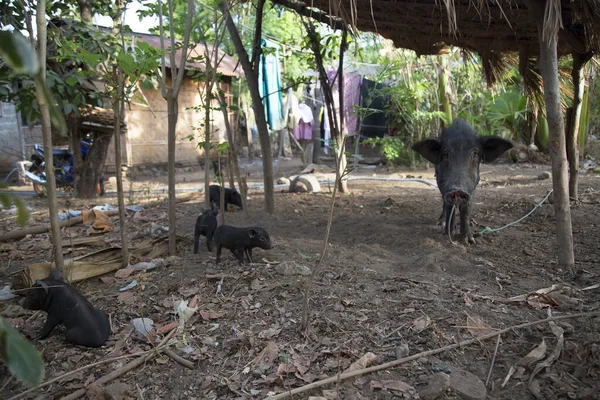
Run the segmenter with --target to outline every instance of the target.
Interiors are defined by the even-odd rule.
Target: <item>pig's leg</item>
[[[217,243],[217,244],[216,262],[218,264],[220,262],[221,250],[222,247],[220,243]]]
[[[40,340],[45,339],[60,322],[60,320],[59,320],[50,314],[48,314],[47,319],[36,339]]]
[[[246,250],[248,258],[249,263],[250,263],[254,262],[252,260],[252,248],[246,248]]]
[[[470,231],[470,201],[465,204],[460,205],[460,240],[463,244],[467,245],[475,243],[475,241]]]
[[[209,231],[206,236],[207,246],[209,252],[212,252],[212,248],[211,243],[212,245],[213,232],[211,232]]]
[[[246,250],[242,247],[243,248],[238,248],[236,249],[237,253],[233,253],[236,254],[238,258],[240,266],[244,264],[244,250]]]
[[[194,248],[193,253],[196,254],[198,253],[199,240],[200,234],[197,229],[196,231],[195,229],[194,240]]]

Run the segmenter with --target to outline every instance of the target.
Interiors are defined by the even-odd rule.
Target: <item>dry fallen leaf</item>
[[[473,302],[466,293],[464,294],[463,295],[463,299],[465,303],[466,306],[472,308],[474,303]]]
[[[309,369],[310,365],[310,361],[308,357],[301,355],[294,354],[292,357],[293,361],[294,364],[298,371],[300,375],[304,375]]]
[[[493,332],[493,329],[488,325],[480,318],[476,316],[471,316],[467,315],[467,320],[466,324],[468,328],[467,328],[470,333],[475,336],[479,336]]]
[[[118,295],[117,300],[122,302],[128,305],[131,305],[135,303],[135,293],[131,291],[125,291],[127,292],[122,292]]]
[[[115,274],[115,278],[126,278],[130,276],[134,271],[134,269],[130,267],[126,267],[128,268],[123,268],[116,271]]]
[[[400,391],[408,393],[416,393],[415,388],[402,381],[390,380],[382,380],[380,381],[371,381],[369,385],[371,390],[379,389],[383,389]]]
[[[365,354],[359,359],[350,365],[343,373],[345,373],[357,370],[363,369],[374,363],[378,358],[378,356],[371,352],[369,352]]]
[[[258,365],[264,363],[271,363],[279,357],[279,351],[278,346],[274,341],[269,341],[266,346],[256,358],[252,362],[253,364]]]
[[[276,374],[276,376],[280,376],[284,374],[288,374],[297,372],[297,371],[296,367],[292,364],[287,363],[283,363],[278,366],[278,368]]]
[[[547,346],[544,339],[543,339],[541,343],[535,348],[517,362],[516,365],[528,366],[544,358],[547,350]]]
[[[413,321],[413,329],[414,329],[418,332],[420,332],[427,328],[431,325],[431,319],[427,316],[423,316]]]
[[[262,331],[258,334],[258,337],[262,339],[267,339],[272,338],[278,336],[281,332],[282,329],[277,327],[273,327]]]
[[[221,314],[220,314],[213,310],[200,310],[199,312],[203,320],[207,321],[210,320],[217,319],[221,317]]]

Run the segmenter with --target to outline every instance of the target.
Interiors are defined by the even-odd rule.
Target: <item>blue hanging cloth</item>
[[[271,130],[279,130],[283,128],[282,126],[284,117],[281,90],[279,64],[277,45],[271,42],[267,42],[265,39],[261,39],[261,44],[263,51],[260,58],[259,73],[259,90],[260,94],[263,99],[263,104],[268,125]],[[269,48],[266,55],[264,49]]]

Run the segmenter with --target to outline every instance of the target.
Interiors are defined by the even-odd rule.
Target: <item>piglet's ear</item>
[[[479,138],[483,153],[482,158],[483,163],[490,163],[500,156],[506,151],[512,148],[513,144],[506,140],[499,137],[493,136],[484,136]]]
[[[41,287],[46,291],[44,292],[48,293],[49,288],[47,284],[44,282],[40,280],[36,280],[36,284],[40,285],[40,287]]]
[[[439,138],[429,138],[420,141],[416,143],[412,146],[412,150],[416,151],[433,164],[437,164],[439,162],[441,150],[441,142]]]
[[[253,238],[257,236],[257,234],[258,234],[256,229],[255,228],[252,228],[248,229],[248,236],[251,238]]]

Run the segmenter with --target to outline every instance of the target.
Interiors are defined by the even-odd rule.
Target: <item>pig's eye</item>
[[[448,159],[449,155],[448,151],[447,150],[443,152],[442,151],[441,160],[445,160]]]
[[[262,236],[261,235],[260,240],[264,242],[266,240],[264,236]]]
[[[477,150],[473,150],[472,153],[472,158],[474,159],[478,159],[480,155],[479,151]]]

